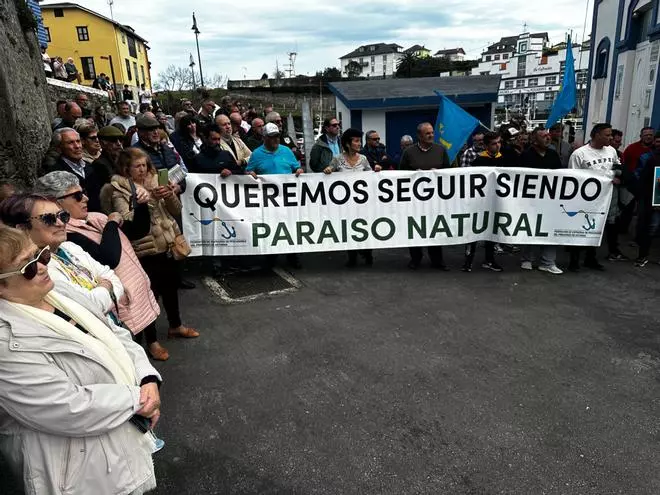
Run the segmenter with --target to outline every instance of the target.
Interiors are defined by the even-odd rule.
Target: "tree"
[[[215,74],[205,81],[205,87],[212,89],[222,88],[226,88],[227,83],[228,81],[228,77],[219,73],[215,73]]]
[[[272,75],[273,79],[280,80],[285,78],[285,73],[277,67],[276,68]]]
[[[168,91],[181,91],[185,89],[191,89],[192,85],[192,77],[191,70],[186,67],[177,67],[174,65],[169,65],[164,71],[159,73],[155,87],[159,91],[167,90]]]
[[[409,53],[404,53],[403,57],[401,57],[397,63],[396,77],[404,77],[408,78],[413,77],[413,72],[415,68],[423,62],[418,56],[411,52],[407,52]]]
[[[322,74],[322,78],[332,80],[341,79],[342,75],[340,70],[335,67],[327,67],[323,70]]]
[[[349,78],[355,78],[360,76],[362,72],[362,67],[360,63],[356,61],[353,60],[349,62],[345,68],[345,72]]]

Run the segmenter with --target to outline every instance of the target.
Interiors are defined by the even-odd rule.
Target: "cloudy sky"
[[[509,0],[501,2],[478,0],[429,0],[425,2],[408,0],[355,0],[330,3],[311,0],[289,0],[278,2],[259,0],[223,2],[216,0],[114,0],[113,11],[115,20],[133,27],[139,35],[149,40],[153,77],[170,64],[187,67],[190,53],[195,53],[194,35],[191,30],[193,9],[196,14],[200,35],[200,47],[204,73],[208,75],[219,73],[233,79],[258,78],[265,72],[272,74],[278,60],[281,69],[287,64],[287,52],[297,51],[296,73],[312,75],[325,67],[339,65],[338,59],[360,45],[377,42],[397,43],[405,48],[415,44],[421,44],[434,51],[461,46],[472,59],[478,57],[483,48],[505,36],[519,34],[526,22],[531,32],[548,31],[551,42],[563,41],[566,32],[573,30],[575,41],[581,40],[587,10],[586,37],[590,31],[593,0],[553,0],[549,3],[530,0]],[[109,17],[108,0],[78,0],[79,4]]]

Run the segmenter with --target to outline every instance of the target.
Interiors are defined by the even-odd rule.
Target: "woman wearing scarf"
[[[118,316],[136,337],[137,342],[141,341],[143,330],[147,337],[149,354],[156,360],[168,360],[169,352],[157,341],[155,320],[161,312],[151,289],[150,282],[139,261],[130,242],[139,239],[148,234],[151,226],[148,207],[149,193],[143,188],[136,188],[134,218],[125,221],[119,213],[113,213],[108,216],[101,213],[88,212],[87,208],[88,198],[80,186],[78,178],[73,173],[62,171],[54,171],[38,179],[36,188],[39,193],[56,199],[58,203],[71,217],[66,227],[67,240],[79,245],[98,262],[111,268],[119,278],[124,288],[125,297],[118,301]]]
[[[108,322],[91,300],[79,297],[70,285],[56,292],[47,267],[52,254],[48,247],[38,248],[22,230],[0,225],[0,384],[0,451],[27,495],[66,493],[70,495],[144,494],[156,485],[151,455],[154,448],[153,434],[143,431],[154,426],[160,417],[159,374],[150,364],[142,348],[133,342],[129,332]],[[143,424],[142,431],[135,424]]]

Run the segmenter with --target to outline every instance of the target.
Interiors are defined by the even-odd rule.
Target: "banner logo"
[[[572,218],[580,214],[584,214],[584,219],[586,224],[582,225],[582,229],[586,232],[597,229],[596,219],[591,217],[591,215],[604,215],[606,212],[597,212],[581,210],[575,211],[567,211],[562,203],[559,207],[562,209],[563,213]]]

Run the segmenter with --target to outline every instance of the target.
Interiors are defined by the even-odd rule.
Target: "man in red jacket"
[[[644,154],[651,151],[655,132],[652,127],[644,127],[641,131],[640,136],[640,140],[629,145],[625,150],[623,154],[623,162],[625,166],[630,172],[634,172],[639,165],[640,157]]]

